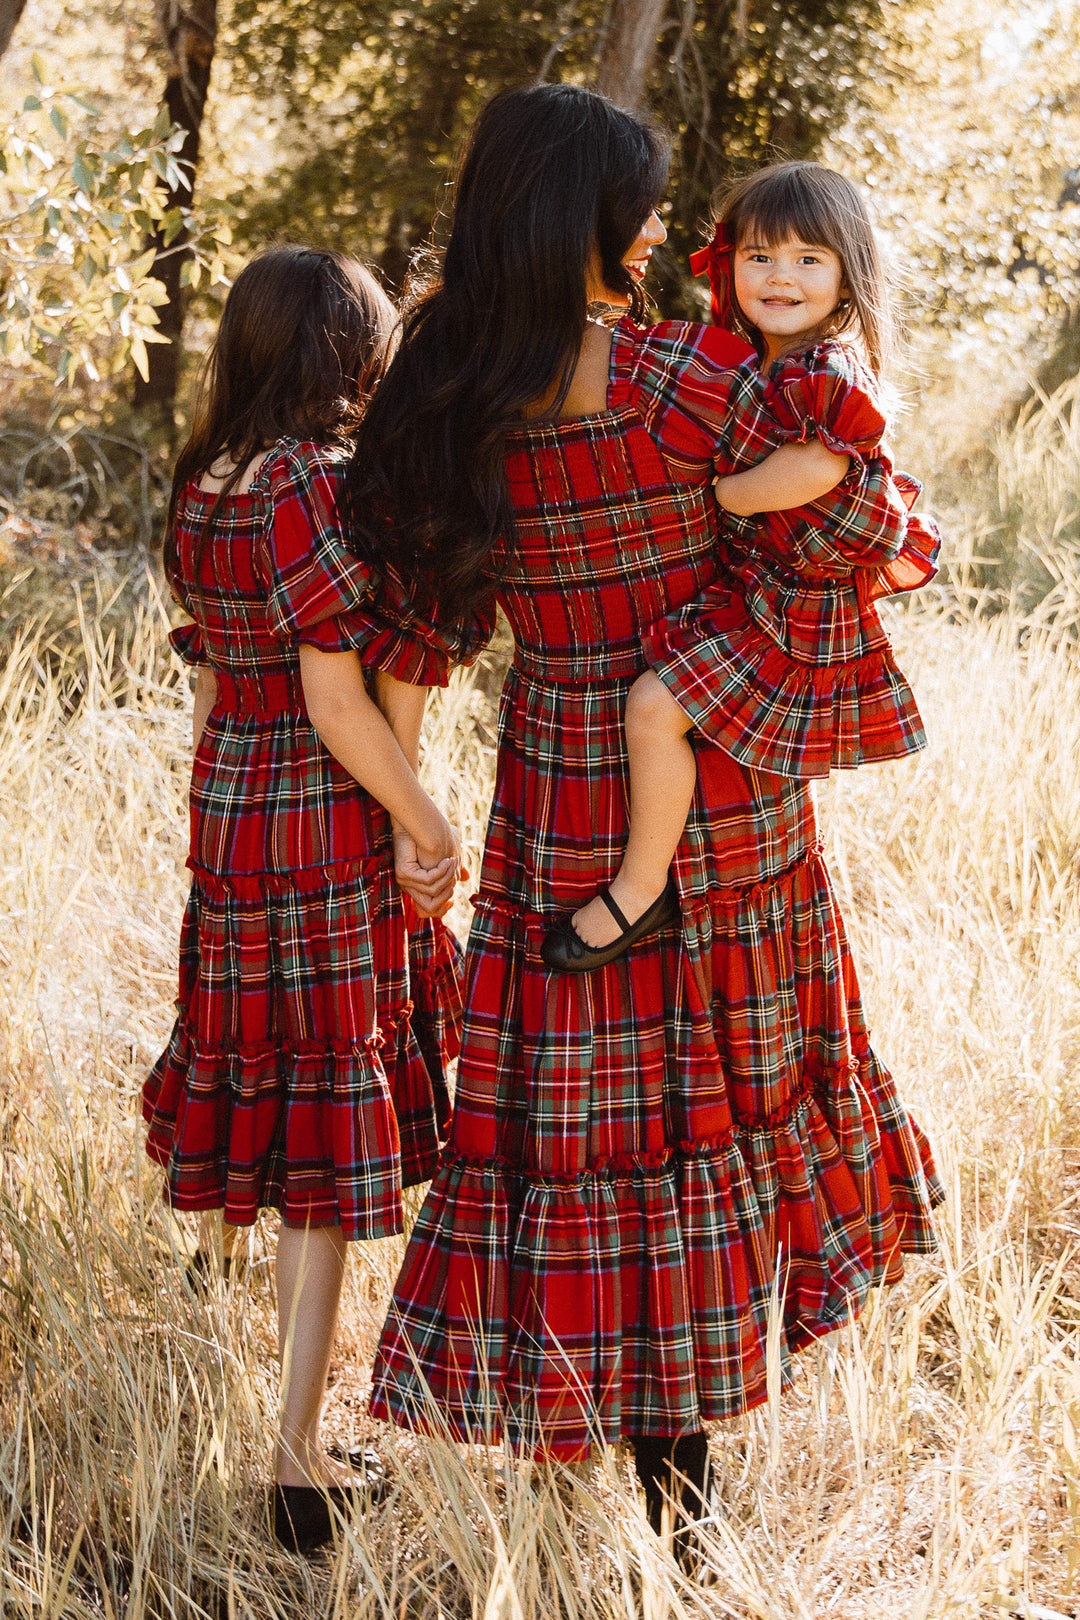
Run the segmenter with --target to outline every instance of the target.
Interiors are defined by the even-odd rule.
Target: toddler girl
[[[198,668],[190,810],[192,887],[181,935],[178,1016],[168,1044],[143,1089],[149,1155],[166,1170],[166,1199],[179,1210],[222,1210],[227,1223],[249,1226],[262,1206],[281,1212],[276,1265],[284,1398],[274,1497],[276,1535],[301,1550],[326,1540],[349,1475],[319,1445],[318,1428],[348,1241],[401,1232],[401,1188],[430,1179],[449,1119],[442,1058],[453,1055],[458,1001],[456,948],[443,929],[404,906],[394,880],[391,817],[433,879],[457,874],[457,842],[366,690],[357,649],[364,643],[369,576],[340,540],[335,497],[364,399],[381,368],[396,319],[392,305],[361,265],[338,254],[288,247],[265,252],[242,271],[228,296],[191,434],[176,466],[165,547],[166,576],[193,622],[172,634],[175,647]],[[396,718],[408,749],[410,716]]]
[[[918,588],[934,574],[939,539],[933,525],[910,512],[921,486],[893,469],[880,444],[886,428],[878,384],[891,336],[887,289],[869,220],[855,187],[819,163],[777,164],[736,183],[727,194],[712,243],[690,262],[711,279],[713,320],[754,344],[766,409],[778,428],[775,443],[814,440],[852,463],[830,494],[805,507],[776,452],[743,472],[720,466],[715,492],[723,513],[717,579],[708,592],[656,625],[642,643],[651,668],[631,688],[625,716],[631,787],[631,825],[622,867],[609,886],[547,937],[544,960],[566,972],[602,966],[669,917],[678,905],[668,874],[692,801],[697,773],[688,731],[723,748],[745,766],[801,779],[827,776],[830,769],[902,757],[926,745],[911,688],[898,668],[873,602],[881,595]]]

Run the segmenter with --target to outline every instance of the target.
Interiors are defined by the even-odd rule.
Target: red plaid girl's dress
[[[169,1042],[143,1087],[149,1155],[167,1171],[166,1199],[180,1210],[221,1208],[230,1223],[250,1224],[260,1206],[277,1207],[287,1225],[339,1225],[347,1239],[383,1237],[402,1230],[400,1189],[431,1177],[450,1116],[442,1061],[456,1053],[460,1007],[457,944],[440,924],[423,923],[403,904],[394,879],[388,816],[324,747],[306,715],[299,669],[300,644],[335,652],[362,646],[367,578],[340,538],[334,509],[344,455],[313,444],[283,439],[262,463],[248,492],[224,498],[213,517],[199,562],[200,533],[217,499],[190,483],[181,494],[176,537],[187,602],[197,622],[173,633],[173,643],[189,662],[210,664],[218,694],[194,758],[190,800],[192,885],[181,934],[178,1015]]]
[[[880,444],[887,425],[877,400],[875,380],[848,347],[832,339],[780,361],[763,387],[765,403],[787,441],[802,442],[815,435],[831,449],[854,457],[853,470],[827,498],[831,521],[822,525],[817,504],[746,520],[722,518],[717,578],[697,603],[682,605],[653,628],[642,643],[651,667],[694,721],[698,736],[717,743],[744,764],[799,778],[827,777],[831,769],[900,758],[924,748],[926,736],[912,690],[898,666],[874,603],[880,596],[919,588],[934,575],[940,539],[934,524],[911,510],[922,486],[893,468]],[[851,507],[848,523],[839,509],[845,498]]]
[[[372,1411],[402,1423],[579,1458],[598,1439],[685,1433],[764,1401],[770,1303],[779,1310],[781,1361],[858,1311],[871,1287],[902,1275],[901,1251],[933,1248],[930,1207],[941,1195],[927,1145],[869,1044],[856,978],[821,853],[809,784],[746,766],[708,742],[698,750],[698,789],[675,864],[682,918],[601,971],[579,976],[547,973],[539,946],[555,916],[585,903],[618,869],[628,826],[623,712],[629,685],[645,666],[640,637],[652,622],[699,595],[715,572],[714,464],[769,433],[753,378],[729,369],[747,350],[727,333],[677,322],[642,330],[624,320],[615,331],[607,410],[571,421],[527,424],[509,438],[506,470],[518,536],[497,594],[515,635],[515,656],[501,700],[496,787],[466,963],[465,1014],[451,1140],[415,1225],[376,1357]],[[439,638],[384,595],[384,628],[365,654],[411,679],[438,679]]]

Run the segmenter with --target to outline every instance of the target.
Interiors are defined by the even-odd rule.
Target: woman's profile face
[[[666,229],[655,210],[649,216],[621,261],[638,283],[644,281],[653,249],[666,240]],[[590,258],[588,296],[590,302],[600,302],[624,308],[629,306],[628,294],[607,287],[602,278],[599,250],[594,247]]]

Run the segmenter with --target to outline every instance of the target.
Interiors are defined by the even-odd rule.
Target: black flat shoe
[[[564,915],[546,934],[541,947],[541,956],[545,966],[554,971],[582,973],[598,969],[619,958],[632,946],[640,940],[677,917],[679,913],[678,891],[673,879],[669,879],[667,886],[658,898],[634,923],[629,923],[607,889],[599,890],[599,896],[620,926],[621,932],[611,944],[601,947],[592,947],[582,940],[573,925],[572,914]]]
[[[327,1447],[327,1455],[348,1463],[355,1477],[345,1485],[307,1486],[273,1485],[274,1536],[287,1550],[301,1553],[314,1550],[328,1542],[333,1536],[333,1509],[344,1516],[358,1506],[369,1506],[383,1500],[389,1489],[389,1481],[384,1461],[372,1447],[346,1451],[339,1447]]]
[[[289,1552],[305,1553],[313,1551],[329,1542],[333,1535],[333,1510],[346,1515],[352,1505],[352,1493],[347,1487],[335,1485],[320,1487],[275,1484],[273,1488],[273,1527],[276,1540]]]

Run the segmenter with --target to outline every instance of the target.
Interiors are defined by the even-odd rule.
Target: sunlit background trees
[[[327,1616],[327,1620],[689,1620],[1072,1619],[1080,1610],[1080,674],[1080,4],[1065,0],[606,0],[117,0],[0,0],[0,1613],[16,1620]],[[168,1031],[182,901],[190,692],[168,649],[156,556],[164,496],[198,368],[234,268],[257,246],[282,237],[345,248],[369,259],[395,292],[433,240],[455,152],[476,108],[497,88],[539,77],[589,82],[662,121],[674,138],[668,239],[650,282],[660,314],[704,314],[686,259],[710,225],[710,193],[731,171],[779,156],[821,155],[862,185],[900,281],[909,337],[894,382],[901,461],[925,481],[946,535],[942,579],[889,621],[929,722],[931,747],[919,760],[843,776],[822,793],[829,850],[879,1046],[932,1135],[949,1186],[941,1258],[915,1262],[902,1288],[804,1360],[793,1392],[715,1438],[722,1504],[707,1545],[714,1586],[687,1584],[645,1529],[617,1456],[594,1472],[545,1481],[486,1452],[392,1441],[364,1420],[364,1378],[400,1248],[364,1245],[354,1264],[327,1422],[335,1438],[389,1447],[398,1490],[386,1511],[360,1518],[331,1561],[309,1567],[269,1549],[263,1515],[272,1397],[273,1299],[259,1230],[235,1285],[195,1297],[182,1281],[193,1234],[164,1215],[141,1151],[137,1090]],[[426,746],[430,782],[462,827],[474,875],[490,786],[494,708],[505,645],[437,703]]]

